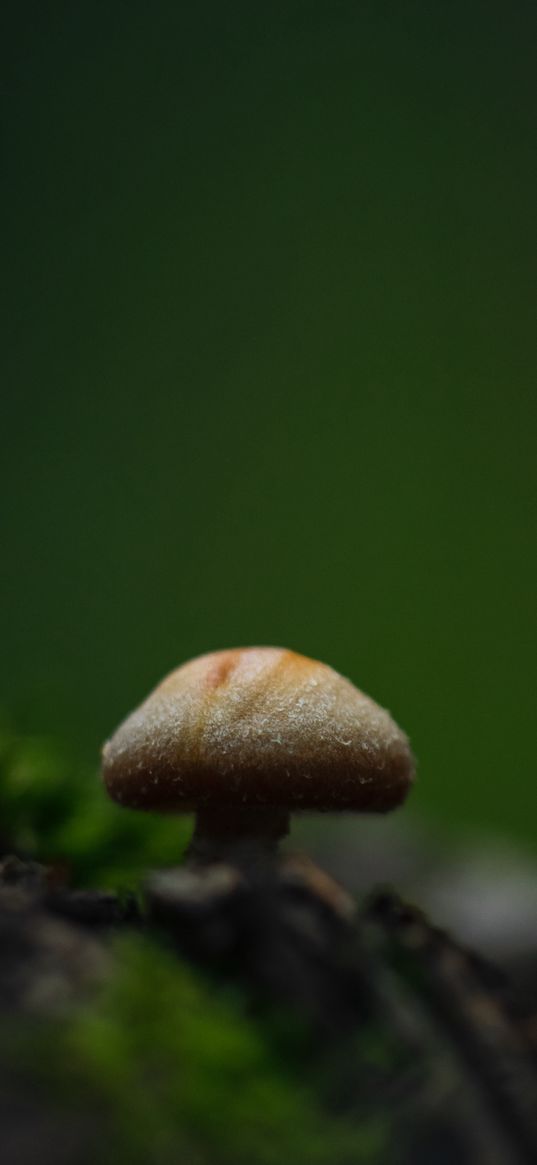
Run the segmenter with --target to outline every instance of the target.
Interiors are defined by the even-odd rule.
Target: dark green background
[[[4,113],[3,380],[7,406],[1,431],[2,495],[1,700],[26,727],[62,734],[82,756],[96,758],[101,739],[164,672],[196,652],[253,642],[284,644],[329,661],[389,707],[411,735],[421,766],[414,806],[438,822],[491,826],[535,843],[536,508],[537,6],[532,3],[403,2],[243,3],[7,1],[2,16]]]

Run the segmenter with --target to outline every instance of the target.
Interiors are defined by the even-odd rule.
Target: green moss
[[[59,1096],[72,1112],[90,1107],[101,1130],[98,1165],[120,1162],[130,1165],[178,1165],[280,1165],[284,1162],[302,1161],[310,1165],[366,1165],[387,1161],[384,1125],[378,1113],[362,1114],[358,1123],[324,1112],[305,1066],[284,1057],[262,1023],[245,1016],[237,999],[220,993],[160,948],[137,937],[118,941],[116,952],[119,969],[89,1007],[40,1030],[38,1051],[35,1030],[23,1056],[19,1041],[19,1070],[30,1047],[34,1088],[38,1086],[56,1102]],[[12,1042],[9,1051],[11,1064],[18,1059]],[[53,1039],[53,1058],[45,1051]]]
[[[15,852],[41,861],[68,865],[74,881],[82,885],[135,887],[140,877],[148,867],[173,864],[179,860],[192,829],[188,818],[143,814],[117,807],[108,800],[96,772],[73,764],[55,742],[38,738],[21,738],[5,727],[0,736],[0,832],[6,846]]]

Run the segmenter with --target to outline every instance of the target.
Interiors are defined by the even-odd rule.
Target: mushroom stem
[[[264,857],[275,855],[279,841],[289,833],[289,810],[257,806],[251,807],[202,808],[197,811],[194,832],[186,856],[188,861],[203,864],[209,864],[235,857],[241,853],[248,859],[257,854]]]

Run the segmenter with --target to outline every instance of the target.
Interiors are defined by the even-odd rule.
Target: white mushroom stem
[[[207,808],[199,809],[196,815],[194,832],[186,856],[188,861],[198,864],[208,864],[237,857],[241,853],[249,858],[257,854],[267,857],[276,853],[279,841],[289,833],[289,810],[257,806],[252,808],[237,807]]]
[[[312,861],[302,854],[284,854],[280,860],[278,853],[278,842],[289,833],[290,814],[288,810],[263,807],[247,808],[241,807],[199,810],[196,816],[195,830],[186,855],[186,864],[204,876],[220,870],[219,878],[224,870],[247,871],[260,862],[274,862],[280,885],[288,888],[297,887],[341,918],[348,921],[354,915],[355,905],[352,897],[328,875],[316,867]],[[232,881],[231,888],[235,888],[236,882]]]

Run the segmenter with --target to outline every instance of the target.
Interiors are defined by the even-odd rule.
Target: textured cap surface
[[[403,800],[415,774],[408,739],[385,710],[326,665],[285,649],[262,647],[215,652],[193,659],[167,676],[138,709],[126,719],[103,749],[103,777],[110,796],[125,806],[153,809],[188,811],[205,806],[266,805],[294,808],[388,810]]]

